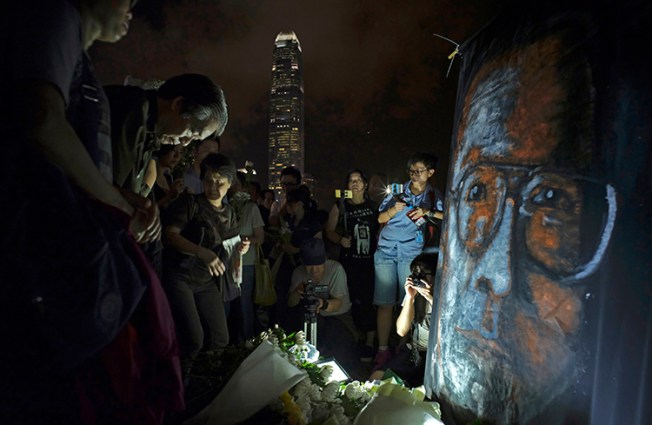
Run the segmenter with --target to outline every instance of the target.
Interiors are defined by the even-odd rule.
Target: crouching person
[[[310,238],[300,244],[300,256],[303,263],[293,271],[288,299],[288,304],[293,311],[309,315],[314,312],[317,318],[317,346],[322,356],[328,357],[333,356],[343,364],[353,363],[357,360],[355,329],[350,311],[351,305],[345,270],[340,263],[326,258],[324,240],[316,238]]]
[[[423,384],[425,369],[425,356],[427,351],[430,331],[430,322],[432,307],[435,302],[433,290],[438,257],[438,253],[422,253],[411,262],[410,269],[411,273],[405,281],[405,296],[400,314],[396,322],[396,330],[400,337],[409,336],[409,342],[401,346],[398,355],[394,357],[380,369],[373,372],[368,380],[383,379],[388,369],[396,374],[411,386],[416,387]]]

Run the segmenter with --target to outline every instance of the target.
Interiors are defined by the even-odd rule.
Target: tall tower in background
[[[280,182],[280,171],[287,166],[293,166],[304,173],[304,93],[302,71],[302,50],[296,34],[292,31],[278,33],[273,52],[272,79],[270,99],[269,134],[269,188],[275,190],[278,195],[281,189]]]

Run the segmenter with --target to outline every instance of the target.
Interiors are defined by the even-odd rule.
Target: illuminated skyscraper
[[[302,51],[298,38],[293,31],[279,33],[276,38],[273,53],[272,79],[270,99],[269,134],[269,187],[279,193],[281,188],[280,183],[280,171],[287,166],[292,166],[304,173],[304,94],[302,72]]]

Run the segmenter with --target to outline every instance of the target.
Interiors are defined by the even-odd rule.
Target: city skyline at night
[[[268,187],[279,194],[281,190],[280,175],[283,168],[292,166],[304,173],[304,94],[302,68],[302,49],[298,38],[294,31],[282,31],[277,36],[274,43],[271,85],[269,100],[269,142],[268,146],[269,154],[268,171],[269,180]]]

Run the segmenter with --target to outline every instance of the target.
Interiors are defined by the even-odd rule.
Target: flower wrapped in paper
[[[295,366],[278,347],[268,341],[263,341],[241,364],[216,398],[196,416],[186,421],[183,425],[209,425],[214,424],[227,425],[241,422],[250,417],[301,381],[307,376],[306,371]]]
[[[376,393],[372,399],[360,412],[353,423],[355,425],[393,425],[399,423],[437,425],[443,425],[439,403],[424,401],[426,395],[419,389],[409,389],[401,385],[392,383],[386,383],[377,388]]]

